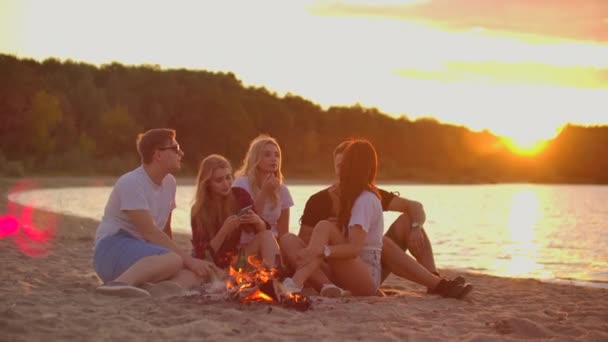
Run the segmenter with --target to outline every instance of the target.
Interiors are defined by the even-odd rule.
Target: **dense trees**
[[[331,152],[337,143],[348,137],[366,137],[376,145],[381,160],[380,175],[384,179],[436,182],[497,182],[510,181],[608,183],[608,160],[603,156],[608,146],[608,127],[585,127],[569,126],[537,157],[523,157],[512,154],[499,139],[488,132],[473,132],[463,127],[438,123],[431,119],[411,121],[406,118],[391,118],[375,109],[358,106],[324,108],[292,93],[280,97],[264,88],[246,87],[231,73],[184,70],[161,70],[156,66],[125,66],[115,63],[98,67],[82,63],[49,59],[42,62],[0,54],[0,172],[6,175],[41,174],[119,174],[138,164],[133,140],[137,133],[153,127],[171,127],[177,130],[180,143],[185,151],[185,174],[194,174],[199,161],[207,154],[220,153],[227,156],[237,168],[250,140],[260,133],[267,133],[277,138],[283,147],[285,172],[288,177],[308,178],[331,177]]]

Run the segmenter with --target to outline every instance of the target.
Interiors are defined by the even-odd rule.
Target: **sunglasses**
[[[182,152],[181,151],[179,144],[177,144],[175,145],[163,147],[159,147],[158,150],[164,151],[165,150],[172,150],[176,153]]]

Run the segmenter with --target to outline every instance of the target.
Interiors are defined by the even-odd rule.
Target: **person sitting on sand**
[[[378,188],[381,199],[383,211],[393,211],[402,213],[391,225],[384,236],[391,240],[404,252],[408,249],[417,261],[430,272],[439,276],[435,264],[432,246],[424,228],[426,216],[423,206],[420,202],[404,198],[394,193]],[[307,200],[304,211],[300,221],[301,225],[298,235],[305,243],[309,241],[313,228],[320,220],[336,217],[337,209],[339,171],[344,151],[351,141],[347,140],[339,144],[335,149],[333,153],[334,168],[336,181],[333,185],[314,194]]]
[[[298,252],[296,273],[290,278],[286,278],[283,283],[288,292],[299,292],[310,275],[318,269],[325,258],[337,285],[350,291],[353,295],[368,296],[375,294],[380,284],[380,252],[382,247],[383,221],[380,198],[374,185],[376,174],[376,152],[369,142],[361,140],[351,143],[345,152],[344,159],[340,173],[340,208],[337,222],[323,220],[314,229],[308,246]]]
[[[227,268],[237,254],[237,248],[245,248],[246,255],[259,255],[266,267],[274,268],[277,256],[281,254],[278,245],[267,223],[252,209],[253,201],[248,192],[239,187],[232,187],[233,179],[231,166],[228,160],[219,155],[214,154],[205,158],[200,164],[196,185],[194,203],[191,210],[191,218],[193,253],[198,259],[211,259],[219,268]],[[254,233],[254,239],[248,243],[240,245],[241,236],[242,232]]]
[[[281,170],[281,150],[276,140],[268,135],[260,135],[251,142],[241,167],[236,173],[237,177],[232,186],[245,189],[253,198],[255,208],[262,218],[271,225],[271,230],[276,238],[288,233],[290,209],[294,204],[292,197],[287,187],[283,182],[283,176]],[[250,233],[244,233],[241,237],[241,243],[247,243],[255,237]]]
[[[472,287],[464,283],[464,279],[460,277],[451,281],[440,279],[438,275],[431,273],[410,257],[403,253],[402,249],[390,239],[385,236],[381,239],[380,248],[382,265],[378,285],[392,272],[405,278],[427,286],[430,293],[435,293],[447,297],[460,298],[470,291]],[[313,236],[317,226],[321,226],[323,230],[327,230],[328,222],[322,220],[332,220],[339,212],[340,204],[344,200],[344,196],[340,196],[342,190],[341,183],[339,182],[331,187],[311,196],[307,203],[302,220],[301,238],[291,234],[283,237],[281,241],[281,246],[287,255],[291,264],[297,263],[296,256],[306,252],[301,251],[305,244],[302,240],[310,241],[308,249],[312,248],[311,230]],[[392,207],[396,209],[402,208],[417,211],[416,216],[424,223],[424,213],[421,205],[416,202],[406,200],[376,188],[372,181],[367,187],[374,190],[381,200],[381,210]],[[344,150],[353,142],[349,141],[339,145],[334,153],[335,169],[339,180],[348,175],[340,173]],[[311,278],[312,282],[319,281],[326,283],[327,277],[324,273],[317,270],[306,273],[302,276],[294,275],[295,282],[299,282],[304,278]],[[410,222],[406,217],[401,217],[391,228],[390,232],[396,229],[403,230],[403,225]],[[430,257],[427,253],[422,254],[426,261],[431,260],[426,264],[434,269],[434,262],[430,251]],[[367,162],[374,165],[374,176],[376,171],[376,163]],[[428,242],[425,233],[422,240]],[[307,223],[315,226],[314,231]],[[371,254],[367,251],[366,256]],[[375,161],[375,150],[373,154]],[[394,235],[386,234],[393,237]]]
[[[97,292],[110,295],[131,296],[149,296],[150,292],[137,286],[169,280],[180,287],[187,289],[200,284],[204,279],[219,270],[213,263],[197,259],[178,247],[172,239],[171,220],[171,212],[175,207],[176,181],[172,173],[181,169],[181,159],[184,154],[176,140],[174,129],[153,129],[138,135],[136,143],[142,164],[137,168],[121,176],[114,186],[105,208],[104,214],[96,232],[94,258],[94,269],[104,284],[96,288]]]

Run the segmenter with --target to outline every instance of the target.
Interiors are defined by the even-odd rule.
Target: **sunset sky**
[[[234,72],[245,84],[264,86],[281,94],[292,92],[325,106],[360,104],[373,107],[393,116],[434,117],[443,122],[464,125],[476,130],[485,129],[511,138],[521,145],[532,146],[537,140],[554,136],[558,127],[567,122],[582,124],[608,124],[608,0],[520,0],[498,1],[474,0],[346,1],[90,1],[44,0],[36,1],[0,0],[0,52],[42,60],[50,56],[99,64],[115,61],[126,64],[158,64],[166,68],[180,67]]]

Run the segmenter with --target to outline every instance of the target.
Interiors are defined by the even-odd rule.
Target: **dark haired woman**
[[[339,172],[339,200],[337,221],[321,221],[314,228],[308,247],[300,251],[297,257],[299,267],[292,278],[287,278],[284,282],[287,291],[294,292],[300,291],[304,283],[313,272],[317,270],[324,258],[330,266],[333,280],[338,286],[350,291],[355,295],[375,295],[381,282],[381,256],[384,226],[382,205],[375,183],[377,171],[377,154],[371,143],[364,140],[355,140],[345,149]],[[432,287],[436,293],[446,297],[460,298],[468,293],[473,287],[458,281],[449,281],[430,275],[433,279]]]

